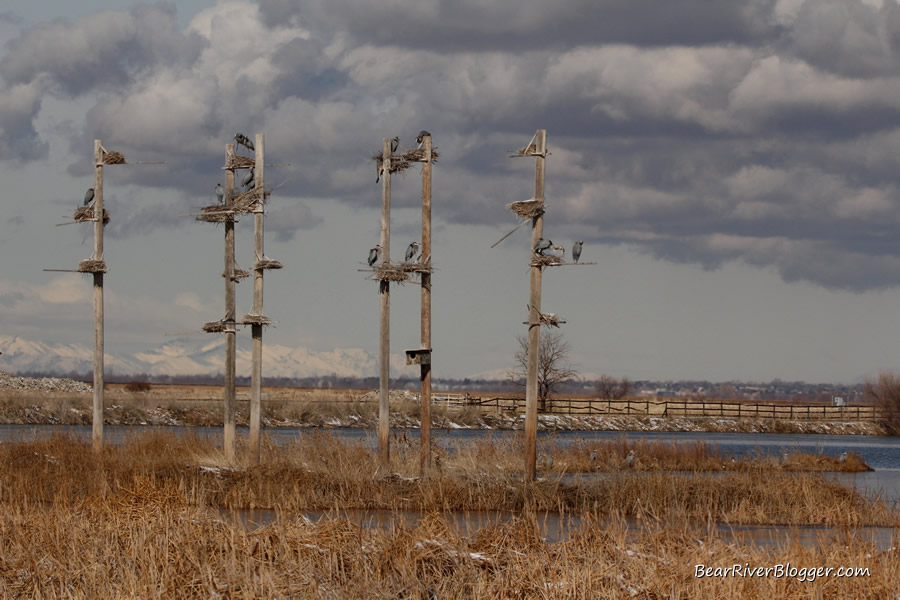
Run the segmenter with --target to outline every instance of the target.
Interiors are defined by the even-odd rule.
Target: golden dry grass
[[[436,470],[424,481],[414,477],[418,448],[403,436],[394,437],[390,472],[377,473],[376,457],[367,446],[323,433],[304,434],[286,448],[265,444],[261,467],[226,461],[220,449],[197,436],[149,433],[95,455],[87,444],[62,436],[43,441],[0,444],[0,596],[11,598],[289,598],[724,598],[892,598],[899,592],[900,564],[895,549],[880,551],[852,532],[858,524],[900,525],[897,513],[817,475],[789,474],[765,461],[747,461],[746,468],[721,475],[614,470],[589,481],[565,482],[561,471],[527,486],[513,473],[522,439],[482,440],[435,452]],[[696,522],[824,524],[846,528],[839,542],[809,548],[796,544],[774,550],[725,542],[711,526],[707,534],[698,533]],[[869,577],[801,582],[797,577],[695,578],[695,565],[768,567],[787,562],[799,567],[868,567]],[[423,511],[417,525],[367,529],[332,517],[313,524],[295,515],[311,509],[381,508]],[[461,534],[440,514],[448,510],[513,510],[519,518]],[[537,514],[544,510],[580,516],[581,526],[569,531],[567,540],[550,544],[541,537]],[[682,458],[672,458],[669,448],[635,445],[609,446],[610,455],[635,448],[659,461],[678,460],[702,465],[716,453],[696,445],[684,446]],[[274,509],[280,516],[273,524],[251,531],[218,515],[217,507]],[[571,460],[596,448],[575,445],[568,454],[551,439],[541,450],[559,450],[557,461]],[[623,516],[645,524],[638,532],[628,530]]]

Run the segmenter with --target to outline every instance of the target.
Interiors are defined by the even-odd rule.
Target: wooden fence
[[[881,415],[874,406],[865,404],[838,406],[822,404],[729,402],[725,401],[701,401],[674,399],[636,399],[614,400],[586,399],[548,399],[544,413],[573,415],[616,416],[712,418],[753,418],[764,419],[877,421]],[[439,395],[446,404],[457,406],[478,406],[503,412],[509,411],[518,412],[524,411],[526,401],[520,397],[505,397],[479,398],[466,395],[446,395]]]

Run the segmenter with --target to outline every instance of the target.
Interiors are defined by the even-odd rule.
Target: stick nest
[[[78,266],[77,271],[84,273],[104,273],[108,271],[104,260],[95,260],[87,259],[81,261]]]
[[[283,268],[283,264],[276,260],[269,259],[265,259],[256,262],[254,266],[254,270],[279,269]]]
[[[398,265],[392,264],[379,265],[375,267],[375,272],[374,279],[380,281],[385,281],[403,283],[410,280],[410,273],[414,270],[405,268],[405,265],[410,265],[410,262]]]
[[[76,209],[73,215],[73,219],[78,222],[94,221],[94,206],[81,206]],[[105,209],[103,211],[103,224],[106,225],[110,222],[109,212]]]
[[[391,167],[390,172],[393,173],[403,172],[411,167],[414,162],[425,162],[425,149],[411,149],[399,154],[395,154],[391,156]],[[372,154],[372,159],[376,161],[380,166],[383,161],[382,151]],[[440,153],[436,148],[432,148],[432,164],[437,163]]]
[[[236,212],[252,212],[258,201],[271,195],[271,191],[267,190],[263,191],[257,188],[255,188],[242,193],[234,197],[232,203],[232,209]]]
[[[512,152],[508,157],[521,157],[534,155],[536,152],[536,144],[533,143],[528,146],[520,149],[516,151],[510,151]]]
[[[103,149],[102,160],[102,164],[106,165],[125,164],[126,162],[125,158],[123,154],[118,152],[109,152]]]
[[[243,317],[241,321],[242,324],[257,325],[271,325],[271,320],[267,317],[260,315],[252,315],[248,314]]]
[[[209,322],[205,323],[202,327],[203,331],[210,333],[222,333],[226,331],[226,323],[223,321],[218,321],[214,322]]]
[[[236,268],[234,271],[234,279],[240,279],[244,278],[249,277],[250,273],[248,271]],[[227,277],[227,273],[223,272],[221,277]]]
[[[540,267],[555,266],[564,264],[562,258],[558,256],[548,255],[538,255],[533,252],[533,256],[531,265]]]
[[[513,211],[518,216],[524,218],[536,218],[544,213],[544,202],[535,200],[530,200],[513,202],[507,205],[507,208]]]
[[[201,213],[196,216],[196,221],[201,221],[218,223],[234,221],[234,216],[233,211],[229,211],[225,205],[217,204],[202,208]]]
[[[255,158],[251,157],[247,157],[235,154],[231,159],[226,161],[225,169],[230,169],[248,168],[255,167]]]
[[[565,323],[559,316],[553,313],[540,313],[540,322],[542,325],[546,325],[559,328],[560,324]]]

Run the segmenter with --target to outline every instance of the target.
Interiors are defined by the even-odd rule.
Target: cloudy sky
[[[576,368],[585,373],[660,379],[858,381],[883,369],[894,369],[900,342],[900,169],[900,7],[895,0],[583,0],[478,2],[469,0],[281,0],[157,3],[7,0],[0,9],[0,198],[0,334],[50,342],[92,344],[89,278],[41,271],[45,268],[72,268],[92,251],[90,225],[61,226],[91,184],[93,139],[135,161],[163,161],[167,164],[107,167],[104,198],[113,218],[107,230],[107,352],[134,352],[166,343],[165,332],[193,330],[223,314],[222,228],[181,216],[213,202],[226,144],[237,131],[266,134],[266,159],[292,165],[267,169],[266,184],[275,188],[268,209],[265,253],[286,266],[266,275],[265,311],[275,322],[265,339],[317,351],[356,347],[378,352],[378,287],[357,271],[379,235],[380,192],[370,155],[396,134],[407,148],[421,128],[431,131],[442,158],[434,170],[434,356],[436,376],[463,377],[510,366],[526,312],[530,234],[524,227],[494,250],[490,246],[517,223],[505,204],[533,196],[533,159],[507,159],[540,128],[548,130],[546,237],[567,246],[582,238],[589,266],[546,271],[543,310],[562,315]],[[393,253],[396,260],[420,230],[418,169],[393,177]],[[392,351],[418,346],[418,287],[409,284],[392,291]],[[252,218],[238,223],[238,264],[251,266]],[[239,315],[248,312],[252,285],[239,284]]]

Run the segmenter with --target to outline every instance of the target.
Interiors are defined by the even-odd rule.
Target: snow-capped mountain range
[[[128,355],[105,355],[105,370],[107,374],[124,375],[138,374],[157,375],[202,375],[220,373],[224,370],[224,337],[219,336],[213,339],[176,338],[152,350]],[[365,377],[378,376],[378,363],[376,357],[361,349],[356,348],[317,352],[304,348],[264,343],[263,348],[263,376],[296,378],[335,375],[345,377]],[[79,344],[53,344],[16,337],[0,337],[0,371],[13,372],[41,372],[49,374],[90,373],[93,367],[93,349]],[[237,376],[249,376],[251,363],[251,343],[248,339],[244,345],[238,340],[236,362]],[[418,366],[406,366],[404,356],[391,355],[392,376],[415,376],[418,372]]]

